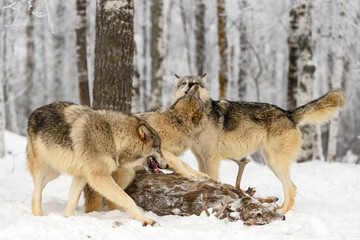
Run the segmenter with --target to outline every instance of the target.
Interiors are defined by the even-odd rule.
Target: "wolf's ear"
[[[175,74],[176,80],[176,84],[179,82],[180,78],[177,74]]]
[[[137,128],[137,132],[140,139],[141,140],[144,142],[145,142],[151,139],[151,132],[145,124],[139,124],[141,125]]]
[[[201,77],[202,80],[205,84],[206,80],[206,73],[204,73]]]

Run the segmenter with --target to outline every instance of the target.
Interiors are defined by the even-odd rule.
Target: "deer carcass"
[[[228,184],[223,184],[214,180],[206,178],[200,179],[187,179],[177,174],[160,174],[156,175],[148,174],[144,171],[138,172],[133,183],[125,190],[136,203],[146,211],[150,211],[160,216],[167,215],[181,215],[179,216],[200,215],[204,210],[209,217],[208,209],[212,209],[216,217],[222,219],[226,218],[230,221],[242,220],[247,225],[263,225],[275,220],[284,220],[285,216],[276,212],[275,198],[260,199],[253,197],[255,190],[250,188],[246,191],[239,189],[241,177],[244,167],[249,160],[242,159],[241,161],[233,160],[239,164],[239,170],[236,183],[236,187]]]

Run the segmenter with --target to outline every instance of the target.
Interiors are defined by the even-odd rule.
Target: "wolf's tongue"
[[[154,173],[154,174],[158,174],[159,173],[159,169],[156,163],[152,158],[151,160],[150,164],[151,162],[151,167]]]

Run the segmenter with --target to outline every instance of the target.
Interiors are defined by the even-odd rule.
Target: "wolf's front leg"
[[[190,166],[183,162],[176,156],[170,152],[164,149],[162,149],[162,151],[163,155],[167,162],[170,168],[171,169],[182,176],[186,178],[192,178],[196,179],[200,177],[207,177],[207,175],[191,168]]]
[[[155,220],[145,217],[131,197],[127,195],[115,182],[113,178],[109,175],[95,174],[91,174],[88,178],[88,182],[92,187],[106,198],[119,206],[124,208],[132,217],[143,224],[144,226],[149,225],[153,225],[157,222]]]

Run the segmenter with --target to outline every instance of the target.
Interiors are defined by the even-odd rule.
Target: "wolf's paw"
[[[208,174],[197,171],[196,172],[196,173],[199,177],[204,178],[211,178]]]
[[[146,226],[149,225],[153,226],[158,223],[154,220],[149,218],[144,218],[143,222],[142,220],[141,223],[142,221],[142,226]]]

